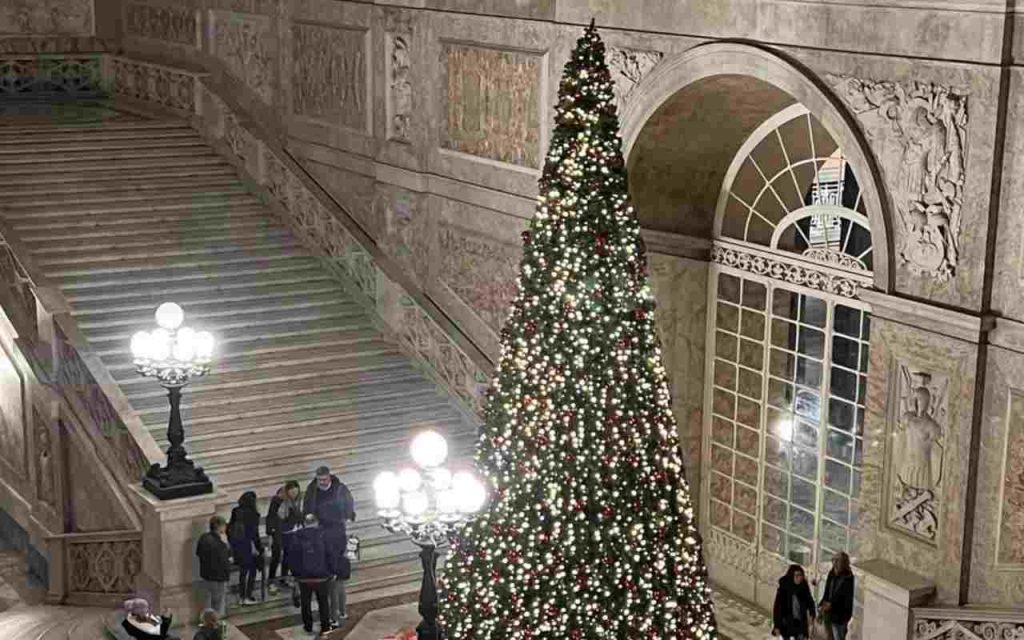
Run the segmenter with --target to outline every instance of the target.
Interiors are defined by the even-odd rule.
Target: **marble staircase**
[[[32,262],[66,297],[78,326],[160,445],[166,447],[167,398],[161,386],[134,373],[127,348],[133,332],[152,325],[155,306],[169,299],[183,305],[189,325],[212,331],[219,342],[212,373],[186,387],[182,405],[189,452],[227,496],[220,508],[226,515],[243,490],[256,490],[263,506],[279,485],[292,478],[305,486],[317,465],[327,464],[348,483],[356,496],[359,519],[351,531],[363,539],[363,554],[349,586],[352,598],[416,591],[420,574],[415,546],[382,531],[371,507],[370,484],[377,471],[408,463],[407,444],[416,430],[429,426],[448,434],[454,458],[466,460],[473,445],[474,427],[448,396],[392,342],[311,253],[307,252],[230,165],[183,121],[121,117],[66,126],[42,121],[4,125],[0,116],[0,215],[29,251]]]

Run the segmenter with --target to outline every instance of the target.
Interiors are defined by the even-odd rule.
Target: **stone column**
[[[912,638],[912,608],[926,603],[935,594],[935,585],[933,581],[883,560],[869,560],[857,564],[856,568],[862,575],[863,609],[862,638],[874,640],[907,640]]]
[[[143,528],[143,553],[142,570],[137,580],[136,589],[139,595],[148,599],[155,611],[170,610],[174,616],[175,626],[193,622],[200,611],[201,603],[200,595],[194,584],[199,578],[195,547],[198,537],[208,529],[209,518],[215,515],[218,501],[224,503],[224,492],[173,500],[161,501],[139,486],[132,486],[133,496],[140,508]]]

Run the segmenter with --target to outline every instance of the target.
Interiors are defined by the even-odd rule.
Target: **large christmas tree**
[[[654,321],[654,300],[648,283],[639,223],[629,201],[612,83],[601,38],[592,24],[578,42],[561,82],[553,136],[540,184],[539,204],[524,243],[518,296],[502,334],[499,370],[491,390],[476,460],[493,493],[489,506],[464,532],[455,546],[444,577],[441,618],[449,640],[695,639],[717,637],[708,583],[692,509]]]

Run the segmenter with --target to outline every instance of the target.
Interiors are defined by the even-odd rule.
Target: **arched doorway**
[[[776,580],[790,561],[806,565],[811,575],[824,570],[834,550],[855,553],[871,309],[857,298],[861,288],[889,290],[889,243],[886,231],[887,209],[876,170],[856,129],[834,102],[799,69],[764,51],[738,44],[715,44],[688,51],[653,74],[624,113],[624,142],[630,167],[634,202],[645,228],[689,237],[709,247],[710,264],[705,273],[707,312],[703,343],[705,371],[674,371],[672,375],[698,378],[704,390],[700,469],[700,516],[713,580],[744,597],[770,607]]]

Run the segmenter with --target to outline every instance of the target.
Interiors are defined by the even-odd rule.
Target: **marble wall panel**
[[[190,7],[142,1],[135,1],[126,3],[124,13],[124,31],[126,35],[180,45],[200,47],[199,15],[196,9]]]
[[[462,228],[454,225],[446,224],[441,227],[439,234],[440,279],[447,287],[468,305],[495,335],[500,331],[517,291],[517,281],[521,256],[521,244],[503,242],[488,234]]]
[[[375,215],[375,197],[376,189],[374,177],[351,171],[318,160],[304,159],[303,164],[317,180],[319,184],[335,198],[373,239],[378,241],[382,238],[383,228],[382,220]]]
[[[973,526],[972,565],[969,599],[971,604],[999,606],[1018,606],[1024,599],[1024,383],[1024,354],[990,346],[986,383],[984,416],[980,438],[976,509]]]
[[[67,516],[72,532],[93,532],[131,529],[133,525],[121,507],[121,503],[110,495],[108,484],[103,475],[90,443],[85,442],[85,436],[81,433],[71,434],[70,428],[62,427],[61,432],[69,436],[65,439],[66,483],[70,512]]]
[[[277,79],[278,57],[277,36],[271,16],[212,8],[209,12],[209,48],[212,55],[221,61],[232,75],[242,82],[266,104],[274,104],[279,100]]]
[[[369,87],[369,32],[362,28],[337,27],[332,25],[297,23],[292,26],[292,51],[290,77],[293,115],[305,117],[333,126],[343,127],[364,133],[371,132],[370,115],[372,111]]]
[[[379,233],[378,245],[398,263],[418,287],[425,288],[439,269],[437,247],[437,226],[433,211],[422,194],[378,182],[375,186],[375,195],[373,213]]]
[[[995,263],[998,267],[993,274],[993,308],[999,314],[1019,321],[1024,320],[1024,296],[1019,295],[1024,284],[1024,120],[1020,116],[1007,118],[1000,208],[998,222]],[[1010,72],[1010,83],[1008,105],[1008,114],[1024,114],[1024,71],[1015,67]]]
[[[442,134],[443,148],[497,161],[533,168],[540,167],[541,91],[543,56],[535,53],[464,45],[460,43],[449,42],[442,45],[445,85],[446,125]]]
[[[0,36],[22,35],[41,36],[88,36],[94,34],[94,9],[93,0],[0,0]]]
[[[964,507],[975,383],[976,346],[877,317],[873,319],[869,370],[860,517],[853,531],[859,546],[859,557],[883,559],[934,578],[941,603],[955,603],[958,597],[964,527]],[[934,527],[920,525],[930,517],[921,509],[914,518],[905,518],[923,497],[934,520]],[[903,484],[914,487],[918,496],[905,496],[901,489]]]

